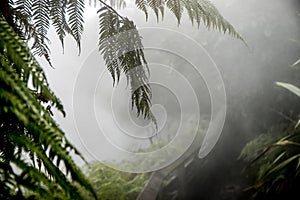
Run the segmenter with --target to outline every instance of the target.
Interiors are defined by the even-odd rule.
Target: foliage
[[[203,141],[204,135],[206,132],[209,122],[202,118],[199,122],[191,120],[192,121],[182,121],[182,130],[185,130],[182,136],[177,135],[175,130],[170,127],[171,131],[167,129],[162,132],[156,136],[149,138],[150,145],[142,147],[136,147],[132,146],[130,150],[131,152],[135,152],[140,155],[135,157],[126,158],[120,161],[115,161],[108,164],[114,167],[123,169],[128,172],[142,172],[149,171],[149,166],[151,166],[151,169],[160,169],[163,167],[173,167],[179,164],[179,160],[185,157],[189,156],[197,151],[199,151],[199,147]],[[197,132],[195,132],[195,128],[198,128]],[[184,118],[187,119],[188,117]]]
[[[71,151],[80,156],[78,152],[69,142],[62,131],[51,117],[49,111],[51,106],[57,108],[64,116],[65,114],[63,107],[59,100],[50,89],[45,76],[44,72],[30,52],[26,45],[14,32],[7,22],[1,16],[0,21],[0,58],[1,64],[0,73],[1,91],[0,96],[1,106],[0,110],[1,122],[1,143],[0,147],[1,183],[1,199],[14,198],[23,198],[22,191],[27,190],[32,191],[31,195],[39,199],[49,199],[49,197],[64,199],[81,199],[81,195],[73,184],[76,183],[91,192],[93,191],[91,186],[84,177],[73,161],[70,155]],[[47,109],[43,106],[43,102],[49,105]],[[34,90],[29,88],[30,84]]]
[[[75,39],[80,53],[84,21],[83,17],[85,5],[84,0],[3,0],[0,9],[0,59],[1,63],[0,74],[1,90],[0,97],[1,105],[0,112],[1,120],[0,124],[1,134],[0,152],[1,178],[0,190],[1,199],[23,199],[25,194],[33,198],[42,199],[56,198],[61,199],[83,199],[77,187],[84,188],[93,194],[93,188],[87,181],[70,156],[71,152],[81,156],[79,152],[70,144],[62,131],[51,117],[52,113],[51,108],[55,107],[65,116],[62,104],[50,89],[45,75],[41,67],[35,59],[34,55],[43,56],[51,66],[48,32],[49,28],[53,26],[59,39],[64,47],[64,38],[69,34]],[[100,0],[99,16],[100,20],[100,30],[99,49],[115,82],[118,80],[121,73],[125,74],[131,86],[132,92],[132,106],[136,107],[138,115],[150,119],[156,124],[155,119],[150,109],[151,105],[151,92],[148,82],[148,68],[143,52],[143,48],[139,34],[133,22],[117,13],[116,8],[120,8],[126,5],[123,0],[110,1],[110,5]],[[151,0],[142,5],[141,1],[136,1],[137,7],[145,12],[147,18],[146,8],[152,8],[156,14],[158,8],[163,17],[163,7],[167,7],[176,17],[179,23],[185,7],[192,21],[196,21],[199,26],[201,19],[207,28],[213,28],[230,34],[238,39],[242,39],[230,24],[222,17],[211,3],[205,0],[179,1],[158,1]],[[115,36],[126,31],[125,37],[117,38],[117,42],[112,45],[106,43]],[[24,41],[31,45],[30,51]]]
[[[150,109],[151,101],[150,103],[151,95],[151,91],[146,72],[148,68],[144,54],[140,36],[133,22],[126,18],[121,17],[110,9],[106,7],[104,7],[99,10],[100,24],[100,33],[99,50],[103,55],[107,67],[112,76],[114,83],[119,81],[121,70],[126,75],[127,79],[131,86],[132,92],[132,106],[136,106],[138,115],[142,114],[144,118],[151,119],[157,127],[156,121]]]
[[[299,172],[300,174],[300,133],[298,128],[299,122],[295,126],[295,124],[290,128],[286,128],[279,139],[271,135],[262,135],[249,142],[244,148],[240,157],[250,162],[248,171],[248,175],[253,177],[255,184],[248,189],[253,192],[253,198],[258,199],[279,199],[292,197],[297,195],[297,188],[300,182]],[[299,96],[300,89],[290,83],[276,82],[277,85],[287,89]]]
[[[280,82],[276,82],[276,85],[280,86],[284,88],[285,88],[293,93],[299,97],[300,97],[300,89],[292,84],[288,83]],[[300,124],[300,118],[295,126],[295,128],[299,128],[298,127]]]
[[[186,11],[192,24],[197,23],[198,27],[200,26],[201,20],[206,28],[210,29],[210,28],[219,30],[229,34],[239,39],[243,40],[241,36],[234,30],[233,26],[229,23],[223,18],[215,7],[210,1],[206,0],[136,0],[136,4],[138,8],[144,12],[147,20],[148,16],[148,9],[152,9],[159,21],[159,13],[163,19],[164,16],[165,8],[168,8],[177,19],[179,25],[181,20],[183,12]]]
[[[287,89],[288,90],[294,93],[295,94],[300,97],[300,89],[297,87],[291,84],[282,82],[276,82],[276,85],[280,86]]]
[[[142,115],[144,118],[151,119],[156,126],[155,119],[151,111],[151,91],[147,81],[149,75],[145,72],[149,69],[143,54],[143,49],[138,32],[133,22],[119,14],[115,9],[123,8],[127,5],[124,0],[115,0],[107,2],[106,0],[94,0],[94,5],[101,7],[98,11],[100,20],[99,49],[114,80],[119,78],[122,71],[131,83],[132,106],[136,107],[138,115]],[[53,25],[63,47],[65,35],[69,34],[75,39],[80,53],[81,47],[81,36],[83,32],[83,27],[84,21],[83,17],[85,5],[84,0],[41,0],[37,1],[29,0],[22,0],[10,1],[6,0],[3,12],[3,16],[19,35],[24,39],[33,41],[32,50],[34,54],[45,57],[51,65],[47,33],[51,25]],[[135,3],[138,9],[142,10],[148,19],[148,9],[153,10],[158,19],[160,14],[164,16],[165,7],[169,9],[175,16],[179,24],[183,13],[185,9],[192,23],[196,22],[199,27],[201,20],[205,27],[219,30],[229,34],[239,39],[243,40],[241,36],[236,32],[232,25],[225,20],[209,0],[136,0]],[[111,40],[117,40],[120,41],[113,45],[105,45],[107,38]],[[110,39],[116,35],[125,31],[127,31],[127,36],[123,35],[122,39],[118,38]],[[131,47],[130,52],[126,52],[128,45]],[[127,40],[126,46],[121,42]],[[138,68],[138,70],[133,70],[133,68]],[[116,52],[119,47],[121,50]],[[127,54],[123,55],[124,51]],[[136,67],[141,65],[143,67]]]
[[[103,56],[107,66],[115,83],[115,79],[119,80],[121,69],[125,74],[128,80],[130,80],[132,95],[132,107],[136,106],[138,115],[142,114],[146,118],[151,119],[157,127],[157,123],[151,111],[151,91],[148,83],[147,76],[145,72],[148,68],[143,52],[142,45],[140,41],[140,37],[133,22],[121,16],[109,6],[103,2],[104,6],[98,11],[100,19],[100,36],[99,49]],[[158,20],[160,13],[163,19],[165,7],[166,7],[172,12],[177,19],[179,25],[184,9],[186,10],[192,23],[197,22],[198,27],[199,27],[201,20],[207,29],[213,28],[227,33],[239,39],[244,40],[235,30],[232,25],[225,20],[211,2],[204,0],[136,0],[135,3],[138,9],[142,10],[145,14],[147,21],[148,17],[148,9],[153,10]],[[122,5],[122,1],[118,5]]]
[[[247,170],[249,176],[254,178],[255,184],[247,189],[253,193],[253,198],[258,199],[280,199],[284,198],[291,197],[295,194],[296,190],[295,189],[299,183],[299,174],[300,170],[299,166],[300,160],[300,155],[299,151],[300,145],[300,137],[299,132],[294,132],[272,143],[263,149],[263,151],[249,164],[249,168]],[[257,148],[262,148],[254,141],[250,142]],[[242,155],[250,156],[250,152],[246,153],[245,148]]]
[[[97,192],[98,199],[117,200],[135,200],[139,193],[143,188],[145,183],[148,178],[148,174],[138,174],[128,173],[120,171],[110,168],[99,162],[93,162],[83,167],[83,171],[85,171],[87,175],[88,179],[94,187]],[[90,196],[86,195],[86,199],[90,199]]]
[[[265,133],[267,134],[262,134],[253,139],[254,140],[249,141],[243,149],[239,157],[241,159],[243,159],[247,161],[252,161],[255,159],[276,140],[272,134],[270,133]]]

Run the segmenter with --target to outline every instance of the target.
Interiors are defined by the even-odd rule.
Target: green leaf
[[[126,18],[120,16],[108,7],[104,7],[98,10],[99,16],[100,31],[99,44],[99,50],[102,54],[107,67],[113,79],[113,84],[118,83],[121,71],[126,75],[127,82],[131,87],[131,96],[132,108],[137,108],[137,116],[142,115],[145,119],[149,119],[154,123],[157,129],[157,124],[154,116],[151,111],[151,90],[148,81],[148,76],[147,72],[149,72],[148,66],[143,52],[143,48],[140,36],[133,22]]]
[[[298,119],[297,124],[296,122],[295,129],[297,129],[299,127],[300,123],[300,119]]]
[[[294,67],[300,63],[300,59],[298,59],[298,60],[294,62],[291,66]]]
[[[79,54],[81,51],[81,36],[84,28],[83,27],[84,20],[83,17],[84,9],[85,5],[84,0],[69,0],[67,6],[67,13],[69,17],[68,21],[70,28],[71,34],[75,40],[77,44],[79,50]]]
[[[19,190],[21,186],[28,188],[37,196],[39,191],[41,195],[47,194],[42,191],[46,189],[48,183],[55,180],[56,185],[62,188],[64,194],[64,198],[75,199],[82,199],[76,188],[73,184],[76,183],[95,195],[91,185],[87,181],[84,176],[74,162],[70,154],[73,150],[79,156],[81,155],[69,142],[62,131],[55,122],[35,94],[41,94],[64,114],[63,107],[58,99],[50,89],[44,72],[31,53],[26,45],[14,32],[4,19],[0,17],[0,81],[0,97],[1,105],[0,109],[1,119],[1,138],[5,138],[6,144],[4,148],[0,147],[0,153],[5,154],[5,168],[14,163],[20,167],[20,174],[23,176],[15,176],[13,173],[13,180],[20,185],[15,191]],[[38,162],[38,168],[44,169],[46,173],[47,181],[43,181],[40,186],[36,185],[43,179],[33,172],[32,169],[20,164],[20,162],[24,153],[29,153],[33,167],[36,158]],[[65,170],[60,169],[54,165],[55,158],[64,164]],[[31,82],[36,91],[32,91],[28,86]],[[12,150],[8,151],[8,145],[11,145]]]
[[[152,9],[158,20],[159,16],[158,15],[160,10],[163,19],[164,11],[165,7],[170,10],[172,14],[176,17],[178,24],[180,24],[183,12],[186,11],[192,23],[196,22],[199,28],[201,21],[207,29],[216,29],[222,32],[227,33],[231,35],[236,38],[241,40],[247,45],[243,38],[239,34],[229,22],[222,16],[214,5],[210,1],[206,0],[136,0],[135,3],[138,9],[142,10],[146,16],[146,21],[148,18],[148,7]]]
[[[292,156],[278,164],[267,172],[267,175],[269,175],[284,168],[289,164],[295,160],[296,159],[300,158],[300,154],[299,154]]]
[[[289,83],[281,82],[275,82],[275,84],[288,90],[300,97],[300,89],[297,87]]]

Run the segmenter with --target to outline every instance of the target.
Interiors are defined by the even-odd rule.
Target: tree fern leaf
[[[50,195],[52,198],[57,198],[61,199],[66,198],[67,194],[59,187],[58,186],[56,182],[50,181],[48,177],[44,174],[35,168],[26,163],[24,160],[20,159],[15,159],[11,161],[19,168],[19,169],[23,171],[23,173],[19,175],[15,174],[17,180],[18,180],[23,183],[23,187],[32,191],[39,191],[38,195],[34,194],[31,195],[36,195],[36,198],[41,199],[48,199]],[[55,193],[52,192],[55,191]]]
[[[70,26],[71,32],[71,34],[75,40],[77,44],[79,51],[80,54],[81,50],[81,37],[83,30],[83,24],[84,20],[83,19],[84,5],[84,0],[69,0],[68,3],[67,9],[67,13],[69,17],[68,22]]]
[[[0,78],[6,86],[7,87],[14,87],[15,95],[5,91],[1,92],[2,103],[5,98],[6,104],[10,105],[10,111],[15,114],[20,121],[25,125],[34,137],[38,138],[39,142],[37,144],[42,145],[47,147],[51,147],[51,151],[62,160],[68,172],[70,173],[72,180],[77,182],[88,190],[93,191],[91,186],[87,182],[72,160],[64,144],[66,140],[64,135],[47,112],[37,101],[25,84],[21,82],[15,82],[17,79],[8,74],[2,69],[0,69]],[[51,155],[45,156],[43,149],[39,150],[40,146],[34,146],[35,143],[29,142],[27,138],[18,139],[17,135],[11,135],[13,141],[17,142],[17,144],[26,150],[30,149],[33,150],[42,161],[45,168],[53,177],[57,179],[61,186],[66,190],[71,186],[64,186],[68,182],[63,182],[64,175],[55,167],[51,161]],[[69,143],[67,147],[71,147]],[[72,147],[71,150],[76,148]]]
[[[6,50],[7,54],[7,58],[9,61],[9,63],[14,63],[14,67],[18,70],[24,70],[24,74],[29,74],[24,77],[24,82],[27,82],[29,79],[30,75],[32,79],[32,84],[35,88],[38,91],[47,97],[57,109],[61,111],[64,116],[65,114],[63,107],[60,101],[49,88],[49,86],[44,72],[35,59],[30,53],[28,48],[25,43],[21,41],[4,19],[0,17],[0,48]]]
[[[135,3],[138,9],[142,10],[144,13],[146,17],[146,22],[148,19],[148,15],[147,6],[148,8],[147,0],[136,0]]]
[[[149,7],[153,10],[156,16],[158,22],[159,18],[159,9],[160,5],[159,7],[158,3],[162,2],[158,0],[148,0],[148,2],[147,2]]]
[[[82,200],[83,198],[80,193],[78,193],[77,189],[66,179],[64,175],[58,167],[54,165],[50,159],[49,158],[37,144],[31,142],[27,137],[23,136],[19,137],[15,135],[11,135],[11,136],[16,143],[21,146],[25,147],[26,149],[30,149],[34,151],[37,155],[43,162],[44,166],[47,170],[53,177],[55,182],[61,186],[64,190],[65,191],[72,195],[76,194],[77,197],[81,197]]]
[[[64,39],[66,35],[66,33],[71,33],[71,30],[66,20],[66,14],[67,0],[50,0],[50,15],[54,28],[55,26],[56,32],[61,42],[62,46],[63,49],[64,47]]]
[[[131,99],[133,107],[136,107],[138,116],[141,115],[142,117],[153,120],[150,117],[151,109],[150,111],[151,103],[150,101],[151,97],[151,91],[148,82],[148,78],[146,72],[149,70],[146,61],[143,51],[143,48],[140,36],[133,22],[126,18],[121,18],[107,7],[103,7],[98,11],[100,20],[100,27],[99,50],[102,54],[107,67],[114,81],[115,77],[119,78],[121,70],[126,76],[128,85],[129,83],[131,87]]]
[[[180,22],[182,15],[183,11],[182,2],[181,0],[166,0],[166,5],[175,16],[177,19],[179,25],[180,23]]]
[[[23,31],[24,39],[26,40],[30,38],[29,35],[31,35],[33,31],[33,26],[31,22],[32,20],[32,8],[33,2],[29,0],[25,1],[21,0],[17,0],[15,3],[14,8],[15,6],[14,12],[15,22]]]
[[[195,14],[193,8],[192,4],[191,6],[192,3],[187,0],[184,0],[183,3],[183,4],[187,11],[187,13],[191,21],[192,25],[194,25],[194,21],[195,17],[196,19],[199,17],[195,16]]]
[[[16,7],[20,10],[22,10],[23,13],[27,16],[31,16],[32,12],[32,9],[33,1],[29,0],[16,0],[15,3]]]
[[[126,1],[124,0],[110,0],[110,6],[113,8],[120,9],[124,9],[126,6]]]
[[[32,47],[34,54],[41,56],[43,56],[48,62],[52,67],[52,65],[50,59],[50,51],[46,43],[50,40],[47,37],[47,33],[50,26],[50,10],[48,4],[49,6],[49,0],[40,0],[38,1],[34,1],[32,5],[32,15],[34,30],[35,28],[34,42]]]
[[[227,33],[241,40],[246,44],[242,37],[238,34],[232,25],[225,19],[222,16],[216,8],[210,1],[206,0],[136,0],[135,3],[138,9],[142,10],[146,14],[146,18],[148,18],[148,14],[147,9],[148,7],[152,9],[158,18],[158,10],[160,10],[163,18],[164,12],[164,8],[167,7],[173,14],[176,18],[179,25],[180,24],[181,18],[185,9],[187,12],[191,23],[197,22],[199,28],[201,21],[207,29],[216,29],[225,33]]]

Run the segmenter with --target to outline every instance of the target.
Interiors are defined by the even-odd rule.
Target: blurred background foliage
[[[86,175],[88,179],[93,186],[96,192],[98,199],[115,200],[134,200],[138,195],[143,188],[149,176],[148,174],[136,174],[123,172],[109,167],[105,165],[100,162],[90,162],[88,165],[83,166],[82,170]],[[94,199],[88,193],[84,193],[85,199]]]

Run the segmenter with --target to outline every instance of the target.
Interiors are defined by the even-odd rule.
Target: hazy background
[[[226,19],[231,23],[247,42],[248,47],[241,41],[216,31],[209,31],[201,25],[199,29],[191,25],[189,20],[185,14],[179,27],[175,17],[166,12],[164,20],[157,23],[154,14],[150,14],[147,24],[144,14],[136,9],[133,4],[129,2],[126,8],[119,13],[133,20],[139,29],[147,27],[161,27],[170,29],[187,35],[202,45],[213,59],[220,71],[225,84],[227,99],[227,115],[224,130],[218,143],[212,154],[218,157],[216,164],[224,159],[236,159],[240,150],[246,142],[260,132],[266,130],[271,123],[281,118],[272,109],[278,110],[280,102],[286,93],[282,96],[276,95],[283,90],[275,86],[273,81],[282,81],[291,82],[299,79],[299,69],[288,67],[299,58],[300,48],[300,17],[298,0],[267,0],[263,1],[253,0],[242,1],[236,0],[214,0],[212,1]],[[150,144],[150,140],[146,139],[137,146],[133,146],[125,139],[120,138],[123,129],[139,137],[146,137],[153,134],[153,126],[146,121],[135,119],[135,112],[131,113],[132,119],[128,118],[128,109],[130,109],[129,94],[129,87],[126,87],[126,81],[122,80],[117,88],[112,88],[112,80],[106,71],[100,55],[95,52],[98,42],[98,19],[95,8],[87,7],[85,14],[85,29],[82,41],[82,50],[80,56],[75,42],[69,37],[65,40],[64,54],[58,39],[50,32],[52,62],[55,69],[48,67],[45,61],[41,60],[47,75],[51,87],[62,101],[68,117],[63,118],[57,113],[55,117],[69,139],[89,161],[99,157],[104,159],[119,158],[115,152],[105,151],[110,144],[104,141],[103,135],[98,132],[100,123],[103,132],[125,149],[133,151]],[[155,65],[150,65],[151,75],[151,80],[162,80],[175,91],[175,95],[166,88],[162,88],[158,85],[153,86],[153,101],[163,105],[154,107],[154,112],[158,115],[159,127],[168,133],[153,140],[154,143],[171,140],[180,121],[184,122],[187,132],[195,127],[188,122],[199,117],[192,104],[195,99],[190,97],[190,91],[186,90],[184,78],[181,82],[177,79],[182,75],[188,79],[196,92],[197,100],[201,101],[201,117],[210,118],[210,106],[209,95],[203,79],[195,74],[188,63],[176,56],[166,53],[147,50],[146,54],[150,60],[160,63]],[[184,46],[176,47],[176,41],[168,40],[168,36],[161,36],[162,46],[173,48],[181,48],[197,58],[198,53]],[[206,58],[198,57],[204,65],[210,65]],[[183,114],[180,109],[183,104],[187,106]],[[116,113],[114,121],[112,115],[112,107]],[[142,127],[132,126],[131,120]],[[174,99],[176,95],[187,98]],[[149,39],[151,34],[142,36]],[[289,105],[292,113],[294,105]],[[164,70],[160,74],[159,67]]]

